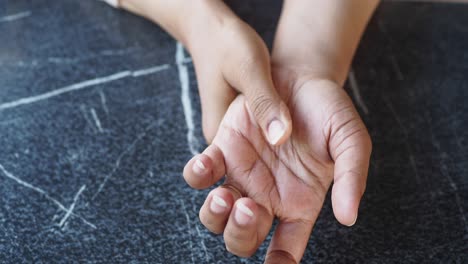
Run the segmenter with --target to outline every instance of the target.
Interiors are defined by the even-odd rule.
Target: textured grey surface
[[[193,146],[200,151],[204,145],[200,129],[200,114],[193,65],[188,61],[176,64],[176,42],[159,28],[144,20],[92,0],[33,1],[17,0],[0,0],[0,262],[11,263],[91,262],[96,263],[262,263],[266,244],[250,260],[242,260],[225,252],[221,237],[212,235],[202,227],[196,215],[208,191],[195,191],[186,186],[181,175],[183,165],[191,156],[187,135],[186,113],[181,102],[183,91],[179,76],[187,66],[189,77],[189,92],[195,125]],[[468,15],[468,6],[395,3],[383,3],[373,19],[364,37],[353,65],[356,85],[345,85],[367,124],[374,142],[374,149],[367,190],[361,206],[359,220],[353,228],[342,227],[335,221],[328,198],[318,220],[304,258],[303,263],[422,263],[466,263],[468,259],[468,134]],[[251,23],[270,45],[281,4],[278,1],[229,1],[238,13]],[[151,73],[138,71],[162,65],[160,71]]]

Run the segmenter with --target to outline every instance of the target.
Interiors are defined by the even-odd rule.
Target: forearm
[[[375,0],[361,0],[357,1],[341,0],[320,0],[316,1],[304,0],[285,0],[284,5],[273,48],[273,65],[287,65],[297,71],[302,71],[315,77],[331,79],[342,85],[346,79],[347,73],[354,54],[362,34],[379,1]]]
[[[198,48],[203,45],[199,43],[207,40],[207,36],[211,36],[219,32],[222,27],[229,22],[237,19],[234,13],[220,0],[199,0],[195,1],[175,0],[120,0],[120,6],[125,9],[131,12],[145,17],[158,24],[176,39],[181,42],[190,50]]]

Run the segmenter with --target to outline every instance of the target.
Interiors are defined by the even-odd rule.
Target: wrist
[[[117,3],[119,7],[146,18],[158,24],[191,51],[193,47],[201,46],[207,42],[207,38],[213,39],[213,36],[220,31],[223,25],[236,18],[232,12],[222,1],[216,0],[200,0],[194,1],[176,0],[166,1],[144,0],[104,0],[108,2]]]
[[[288,22],[283,20],[279,26],[275,38],[272,55],[272,66],[278,68],[292,72],[296,75],[301,76],[308,76],[315,79],[326,79],[331,80],[339,84],[343,84],[346,78],[352,56],[346,54],[341,50],[316,34],[310,33],[310,29],[306,29],[302,23],[290,17]]]
[[[353,56],[365,27],[379,0],[357,1],[326,0],[318,1],[296,0],[287,0],[284,4],[274,43],[272,59],[273,63],[290,67],[314,75],[323,76],[327,79],[335,80],[337,84],[343,84],[346,79]]]
[[[205,49],[218,43],[222,38],[221,34],[231,25],[239,22],[240,20],[222,1],[216,0],[206,0],[202,1],[193,1],[191,14],[185,19],[182,16],[182,21],[178,22],[182,37],[181,41],[191,54],[198,53]]]

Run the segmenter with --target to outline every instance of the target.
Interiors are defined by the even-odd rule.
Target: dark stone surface
[[[192,191],[183,181],[181,174],[184,163],[191,155],[187,141],[187,127],[181,100],[181,84],[175,58],[176,43],[157,26],[122,11],[115,10],[98,1],[0,0],[0,262],[15,263],[89,262],[96,263],[262,263],[266,244],[250,260],[242,260],[226,252],[221,237],[212,235],[203,228],[196,215],[208,191]],[[360,46],[353,68],[364,106],[358,106],[373,138],[374,150],[366,194],[362,203],[359,220],[353,228],[341,227],[334,218],[328,198],[316,224],[303,263],[468,263],[468,103],[468,6],[444,4],[383,3],[374,17]],[[271,44],[280,5],[278,1],[237,1],[234,8]],[[186,61],[190,79],[190,96],[194,110],[196,148],[202,149],[199,103],[196,94],[196,83],[192,64]],[[152,74],[132,76],[137,70],[167,64],[167,69]],[[92,84],[82,82],[116,74],[123,78]],[[50,91],[64,91],[74,84],[80,89],[45,98],[33,96],[50,95]],[[348,84],[347,89],[355,101],[357,97]],[[37,101],[17,101],[31,97]],[[102,192],[95,196],[103,182]]]

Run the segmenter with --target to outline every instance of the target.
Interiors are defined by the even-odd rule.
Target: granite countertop
[[[261,263],[266,249],[266,242],[251,259],[240,259],[225,252],[222,237],[210,234],[198,221],[198,211],[208,191],[194,191],[185,184],[181,175],[182,167],[192,154],[205,147],[200,128],[200,109],[193,65],[187,53],[169,36],[156,26],[147,21],[94,0],[31,1],[21,0],[1,0],[0,8],[0,263],[77,263]],[[341,226],[334,218],[328,197],[312,235],[303,263],[468,263],[468,15],[468,5],[384,2],[373,18],[359,48],[346,89],[354,100],[373,138],[374,149],[367,188],[357,224],[351,228]],[[280,1],[254,0],[248,1],[230,1],[236,11],[255,28],[270,45],[280,9]]]

